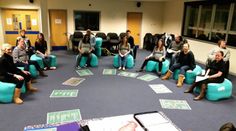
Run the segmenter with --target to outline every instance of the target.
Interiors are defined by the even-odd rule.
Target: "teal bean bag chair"
[[[16,85],[12,83],[1,82],[0,80],[0,102],[5,103],[9,103],[13,101],[14,92],[15,88]],[[22,89],[21,87],[21,92],[24,93],[26,92],[26,88],[24,83]]]
[[[94,40],[96,40],[95,49],[95,55],[98,57],[100,57],[102,53],[102,47],[101,49],[102,43],[102,38],[98,37]]]
[[[98,59],[96,55],[92,53],[92,55],[90,63],[91,67],[95,67],[98,66]],[[87,57],[83,56],[82,56],[79,66],[80,64],[80,67],[85,67],[86,61],[87,63]],[[78,54],[76,57],[76,61],[78,56]]]
[[[34,65],[30,65],[29,67],[29,71],[32,77],[35,78],[39,75],[39,74],[35,66]],[[24,70],[24,67],[18,67],[19,69]]]
[[[39,57],[35,54],[33,54],[30,58],[30,60],[34,61],[38,61],[37,62],[42,70],[44,67],[43,61],[41,57]]]
[[[57,57],[54,55],[49,55],[50,59],[50,67],[57,67]]]
[[[148,72],[152,72],[154,71],[158,72],[159,70],[159,63],[154,61],[148,61],[148,62],[146,66],[146,71]],[[169,69],[170,62],[168,61],[170,60],[164,60],[166,61],[162,62],[163,66],[162,64],[161,74],[165,74]]]
[[[191,84],[195,82],[196,76],[201,74],[202,73],[202,69],[199,65],[195,65],[197,66],[193,69],[195,70],[188,70],[185,74],[185,78],[184,82],[188,84]],[[176,81],[178,79],[180,70],[178,69],[174,71],[173,77]]]
[[[35,54],[31,56],[30,60],[35,61],[37,61],[41,69],[42,68],[43,69],[45,67],[43,62],[42,58],[38,56]],[[49,62],[50,66],[51,67],[57,67],[57,59],[55,55],[49,55],[50,59],[50,64]]]
[[[126,68],[129,68],[130,69],[134,67],[134,60],[132,55],[128,54],[127,59]],[[114,56],[113,61],[113,66],[117,68],[119,67],[118,54]]]
[[[208,100],[215,101],[222,99],[229,98],[232,96],[232,91],[233,85],[232,87],[232,82],[225,78],[223,82],[221,83],[208,83],[206,92],[206,96],[205,96]],[[198,87],[197,86],[194,90],[195,93],[199,93],[200,92],[200,88]]]

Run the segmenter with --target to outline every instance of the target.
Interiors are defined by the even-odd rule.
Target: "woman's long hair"
[[[128,47],[128,42],[127,35],[124,35],[122,38],[121,45],[125,45],[123,46]],[[124,37],[126,40],[127,41],[124,41]]]
[[[45,38],[43,33],[39,33],[37,36],[37,40],[39,43],[45,41]],[[41,35],[41,38],[38,37]]]
[[[82,40],[83,43],[90,43],[90,36],[91,35],[85,34]],[[86,40],[86,38],[87,38],[87,39]]]
[[[164,50],[164,40],[163,39],[159,39],[156,43],[156,49],[159,49],[160,51]],[[162,44],[161,44],[159,48],[159,42],[160,40]]]

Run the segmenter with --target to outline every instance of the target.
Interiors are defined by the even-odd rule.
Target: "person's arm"
[[[190,53],[190,61],[191,59],[190,64],[190,68],[193,70],[196,66],[194,54],[193,55],[192,51],[188,52]]]
[[[219,77],[224,73],[220,71],[219,71],[215,74],[207,76],[209,77],[207,78],[212,78],[210,79]]]
[[[230,57],[230,50],[226,49],[227,51],[224,56],[223,60],[226,62],[227,61],[229,61]]]
[[[215,56],[216,48],[214,48],[211,50],[210,51],[208,55],[208,59],[213,60],[215,59]]]
[[[18,47],[15,47],[15,48],[12,53],[12,58],[13,56],[14,63],[19,62],[21,62],[19,58],[19,52]]]
[[[81,40],[78,47],[78,51],[81,53],[83,53],[82,50],[82,40]]]
[[[128,50],[125,54],[124,56],[128,55],[130,52],[131,48],[129,42],[128,44]]]
[[[35,42],[35,49],[36,53],[42,55],[43,56],[45,55],[41,52],[39,50],[40,46],[39,48],[39,44],[36,40]]]

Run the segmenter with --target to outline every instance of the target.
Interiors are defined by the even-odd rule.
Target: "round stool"
[[[221,83],[208,83],[206,93],[206,97],[208,100],[215,101],[222,99],[231,97],[232,93],[232,82],[225,78],[223,82]],[[200,92],[200,88],[198,87],[197,86],[194,90],[195,93],[199,93]]]
[[[34,61],[38,61],[37,62],[42,70],[44,67],[43,61],[41,57],[40,57],[35,54],[33,54],[30,58],[30,60]]]
[[[197,75],[200,75],[202,73],[202,69],[199,65],[195,65],[197,66],[193,69],[195,70],[188,70],[185,74],[185,78],[184,82],[188,84],[192,84],[195,80]],[[174,71],[173,77],[176,81],[178,79],[180,71],[179,69],[178,69]]]
[[[129,69],[134,67],[134,60],[132,55],[128,54],[127,59],[126,68],[130,68]],[[113,66],[117,68],[119,67],[118,54],[114,56],[113,61]]]
[[[90,63],[91,67],[95,67],[98,66],[98,59],[96,55],[92,53],[91,59]],[[81,66],[79,67],[84,67],[87,61],[87,57],[83,56],[82,56],[81,60],[79,65]],[[78,56],[77,54],[76,58],[76,60]]]

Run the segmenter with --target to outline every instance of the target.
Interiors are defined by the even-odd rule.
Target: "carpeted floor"
[[[55,53],[58,59],[58,66],[57,70],[51,70],[46,72],[49,76],[46,78],[39,77],[34,85],[39,89],[39,92],[32,94],[23,94],[24,105],[16,105],[12,103],[8,104],[0,104],[0,116],[1,120],[0,125],[0,131],[21,131],[26,125],[42,124],[46,123],[46,116],[48,112],[76,109],[80,109],[81,113],[83,119],[87,119],[101,117],[105,117],[129,114],[140,112],[157,110],[165,113],[167,117],[171,119],[178,127],[184,131],[217,131],[221,125],[227,122],[232,122],[236,125],[236,119],[235,115],[236,113],[235,88],[233,91],[233,96],[229,99],[214,102],[204,99],[201,101],[193,101],[193,95],[182,93],[189,85],[184,84],[183,88],[177,88],[174,80],[164,81],[158,79],[148,82],[143,81],[135,78],[129,78],[116,75],[114,76],[105,76],[101,74],[104,68],[113,68],[112,64],[113,56],[108,56],[99,58],[99,66],[95,68],[88,68],[95,74],[91,76],[83,76],[86,80],[76,87],[73,87],[62,85],[63,82],[72,77],[79,77],[74,69],[75,57],[73,53],[65,51],[57,51],[52,53]],[[190,110],[163,109],[160,104],[159,99],[169,99],[186,100],[192,109]],[[78,97],[74,98],[48,98],[54,89],[79,89]],[[164,94],[156,94],[149,86],[149,84],[160,84],[160,83],[165,85],[174,93]],[[150,52],[143,50],[139,50],[137,56],[136,64],[134,68],[126,71],[134,72],[139,69],[144,59]],[[236,84],[236,76],[230,76],[230,80],[232,80],[233,84]],[[139,76],[146,74],[146,72],[141,72]],[[148,74],[157,75],[154,73],[150,73]]]

